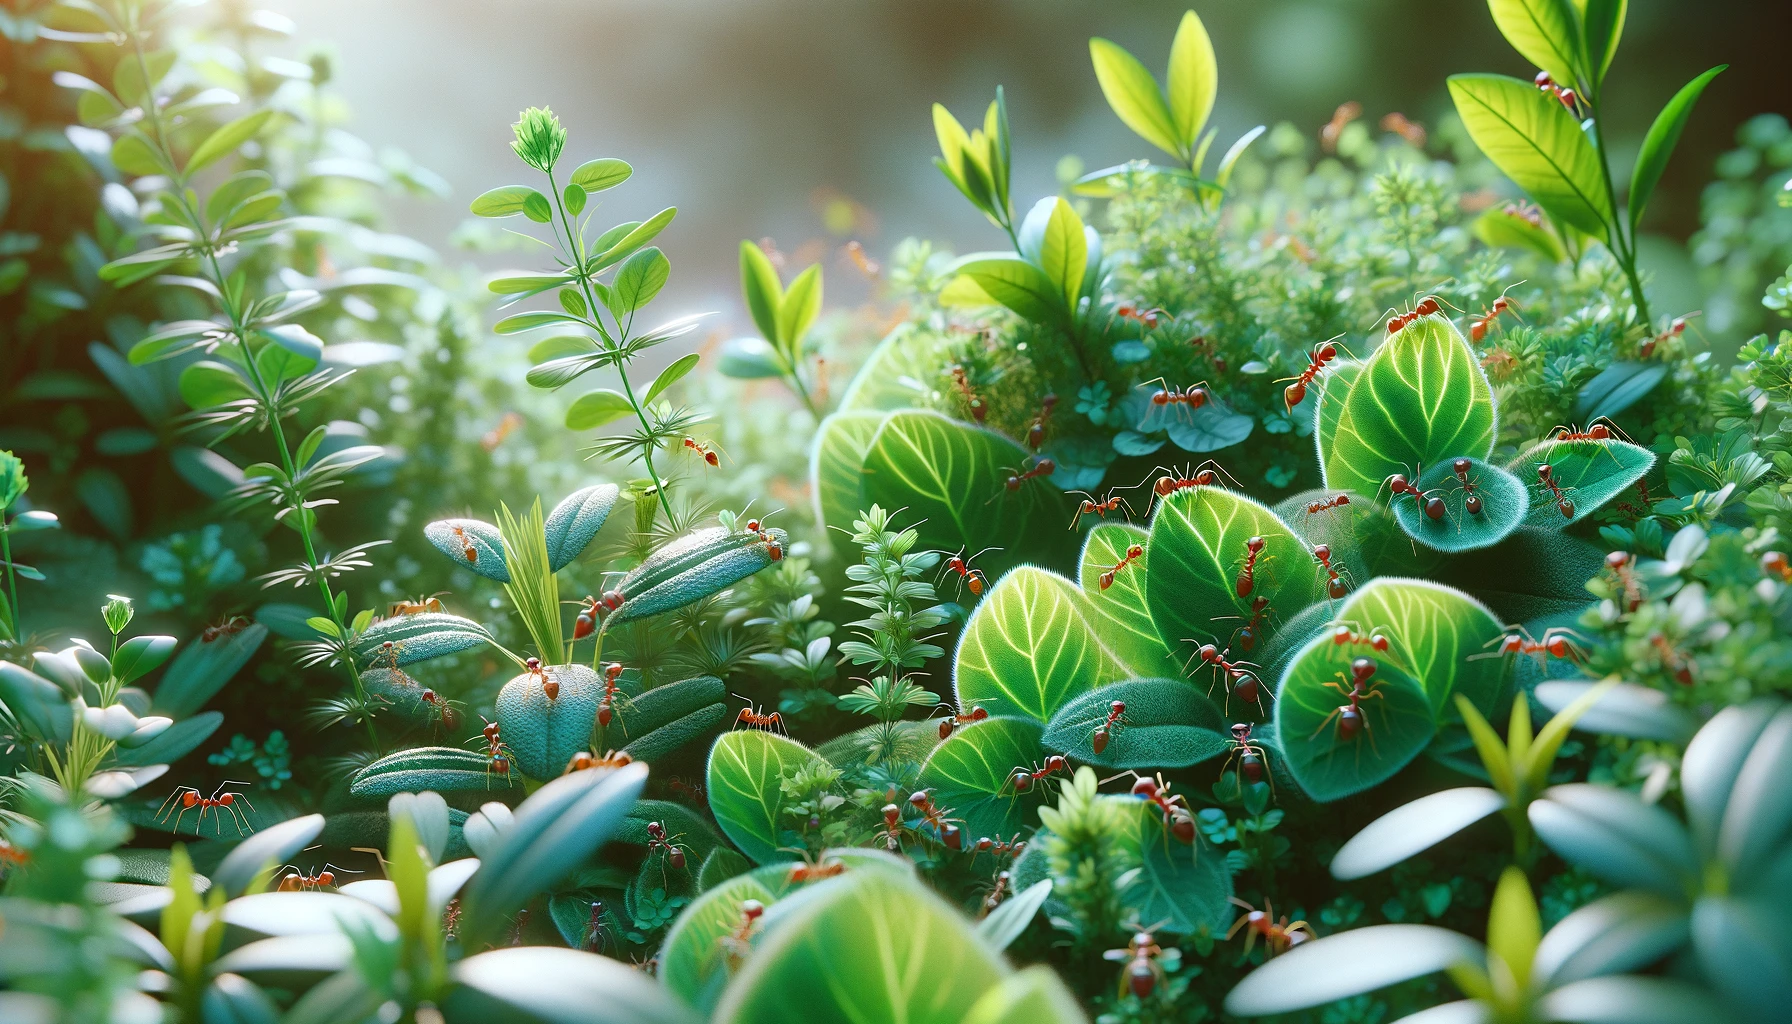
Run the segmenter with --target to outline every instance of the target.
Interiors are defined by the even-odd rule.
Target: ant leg
[[[1341,714],[1341,709],[1335,709],[1327,715],[1320,725],[1309,737],[1309,739],[1314,739],[1336,720]]]

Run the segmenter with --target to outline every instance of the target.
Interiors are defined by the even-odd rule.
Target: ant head
[[[1355,682],[1361,683],[1374,676],[1378,669],[1377,663],[1372,659],[1365,657],[1360,657],[1353,660],[1351,664],[1351,673]]]
[[[1248,551],[1254,554],[1262,551],[1266,544],[1265,538],[1261,536],[1253,536],[1247,539],[1246,546]]]
[[[1230,727],[1230,731],[1235,741],[1241,743],[1248,741],[1251,735],[1252,727],[1250,723],[1239,722],[1234,724]]]

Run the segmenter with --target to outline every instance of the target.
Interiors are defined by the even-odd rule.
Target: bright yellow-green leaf
[[[1066,307],[1074,310],[1078,301],[1087,265],[1087,245],[1082,222],[1068,202],[1057,197],[1042,240],[1039,260],[1041,267],[1057,288]]]
[[[1534,794],[1541,792],[1548,782],[1548,773],[1554,762],[1557,752],[1575,723],[1608,692],[1618,686],[1619,680],[1612,678],[1604,681],[1588,690],[1551,718],[1538,733],[1519,769],[1522,773],[1529,793]]]
[[[150,144],[139,132],[133,130],[117,138],[112,147],[111,156],[114,165],[125,174],[142,176],[162,173],[164,169],[155,151]]]
[[[1099,84],[1111,107],[1124,123],[1147,141],[1185,162],[1188,158],[1188,147],[1179,140],[1174,119],[1157,83],[1148,70],[1126,50],[1108,40],[1097,37],[1090,40],[1091,56]]]
[[[1574,87],[1581,48],[1579,18],[1568,0],[1489,0],[1489,8],[1495,22],[1510,44],[1532,64],[1549,73],[1559,85]]]
[[[221,126],[205,139],[193,153],[187,163],[184,173],[191,174],[232,153],[260,132],[272,115],[273,110],[265,109],[244,116]]]
[[[750,313],[765,340],[777,347],[779,343],[778,315],[783,299],[783,289],[776,270],[770,260],[757,244],[743,239],[740,248],[742,291]]]
[[[1684,86],[1662,110],[1647,135],[1638,156],[1632,178],[1628,203],[1629,222],[1634,231],[1688,120],[1693,106],[1711,80],[1729,65],[1720,65],[1702,74]]]
[[[667,389],[697,366],[700,358],[699,353],[689,353],[670,364],[655,380],[642,399],[643,406],[649,405]]]
[[[1585,0],[1583,21],[1585,46],[1590,73],[1596,86],[1602,81],[1615,55],[1627,16],[1628,0]]]
[[[1541,925],[1537,906],[1524,872],[1516,867],[1508,867],[1502,874],[1491,904],[1488,927],[1488,944],[1490,957],[1498,957],[1507,966],[1520,991],[1528,985],[1532,963],[1541,939]]]
[[[802,339],[821,309],[823,287],[821,266],[815,263],[806,269],[793,281],[780,302],[777,323],[779,340],[793,366],[800,360]]]
[[[1603,235],[1612,218],[1610,198],[1604,189],[1598,154],[1573,116],[1552,96],[1519,79],[1496,75],[1451,75],[1448,84],[1458,112],[1473,141],[1494,164],[1557,221],[1568,223],[1591,235]]]
[[[1471,230],[1478,239],[1490,247],[1526,249],[1536,253],[1553,262],[1560,262],[1566,258],[1566,253],[1559,239],[1541,224],[1534,224],[1520,211],[1503,207],[1495,207],[1485,211],[1472,223]]]
[[[1168,75],[1168,103],[1176,131],[1184,147],[1191,147],[1200,135],[1211,113],[1217,91],[1217,63],[1210,38],[1201,20],[1191,9],[1184,14],[1171,47]]]
[[[1507,747],[1480,712],[1466,696],[1457,693],[1455,699],[1458,709],[1495,788],[1509,799],[1515,799],[1514,772]]]
[[[634,408],[623,395],[609,389],[600,389],[587,393],[576,400],[566,412],[565,423],[568,429],[577,430],[593,429],[632,413]]]

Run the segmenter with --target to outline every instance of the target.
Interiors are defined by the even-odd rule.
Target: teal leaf
[[[1525,520],[1526,525],[1548,529],[1560,529],[1586,518],[1644,477],[1656,462],[1655,454],[1637,445],[1614,439],[1545,441],[1515,458],[1506,469],[1531,491],[1530,508]],[[1540,465],[1550,465],[1550,476],[1572,506],[1572,515],[1564,517],[1555,492],[1541,481],[1537,472]]]
[[[573,493],[556,506],[544,522],[549,571],[557,571],[575,560],[603,525],[619,498],[619,490],[616,484],[600,484],[587,487]]]
[[[1041,742],[1046,749],[1064,754],[1079,763],[1091,763],[1105,768],[1146,770],[1187,767],[1227,753],[1231,745],[1220,709],[1194,685],[1183,679],[1152,678],[1122,681],[1088,691],[1062,706],[1048,723]],[[1126,704],[1120,723],[1108,729],[1109,736],[1101,753],[1093,749],[1095,729],[1107,726],[1115,699]]]
[[[1508,471],[1473,458],[1435,462],[1414,483],[1423,496],[1401,495],[1390,497],[1394,517],[1407,536],[1432,549],[1450,553],[1489,547],[1503,540],[1527,520],[1527,513],[1535,511],[1523,481]],[[1466,461],[1468,486],[1464,486],[1454,472],[1455,461]],[[1429,501],[1434,497],[1442,502],[1442,515],[1435,519],[1430,516]],[[1479,512],[1471,512],[1471,499],[1479,499]]]
[[[424,530],[426,539],[451,560],[497,582],[508,583],[511,579],[507,566],[503,538],[497,527],[481,521],[469,519],[450,519],[428,523]]]

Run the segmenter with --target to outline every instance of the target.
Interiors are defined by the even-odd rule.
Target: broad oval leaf
[[[1366,366],[1366,361],[1342,359],[1333,363],[1330,370],[1319,378],[1319,397],[1314,408],[1314,438],[1322,476],[1327,473],[1327,467],[1332,461],[1332,452],[1347,399],[1356,380]]]
[[[848,410],[833,413],[821,423],[810,449],[809,474],[817,522],[823,526],[849,529],[852,522],[870,503],[864,500],[862,484],[865,462],[873,438],[887,416],[884,412],[873,410]]]
[[[989,297],[1029,321],[1049,325],[1066,323],[1070,315],[1057,282],[1034,264],[1013,256],[987,256],[967,260],[956,266],[959,273],[972,281]]]
[[[823,285],[820,264],[815,264],[801,272],[792,282],[781,298],[777,319],[778,339],[789,360],[794,363],[801,359],[804,336],[820,311],[823,292]]]
[[[1334,856],[1331,866],[1333,876],[1345,881],[1365,877],[1399,863],[1431,847],[1505,807],[1507,802],[1497,791],[1484,787],[1463,787],[1434,793],[1405,804],[1375,820],[1352,837]]]
[[[451,560],[497,582],[508,583],[511,579],[507,566],[502,535],[496,526],[474,519],[449,519],[428,523],[424,529],[426,539]]]
[[[1038,263],[1057,290],[1060,299],[1067,308],[1074,308],[1080,296],[1089,256],[1081,220],[1068,202],[1061,197],[1055,196],[1042,201],[1050,210],[1040,242]]]
[[[1029,967],[1001,980],[985,992],[962,1019],[961,1024],[1086,1024],[1087,1019],[1077,1001],[1058,974],[1051,967],[1042,964]]]
[[[1734,1007],[1700,987],[1684,981],[1644,976],[1597,977],[1576,981],[1544,994],[1537,1002],[1538,1012],[1549,1020],[1573,1024],[1729,1024],[1737,1019]],[[1770,971],[1779,966],[1780,984],[1756,988],[1756,992],[1768,998],[1754,1000],[1756,1013],[1774,1013],[1784,1008],[1784,999],[1792,984],[1782,965],[1760,964]],[[1735,958],[1732,954],[1711,958],[1726,961],[1712,973],[1727,973],[1749,987],[1759,986],[1763,974],[1736,968],[1756,958]]]
[[[455,981],[504,1005],[525,1011],[531,1020],[555,1024],[698,1024],[700,1018],[642,972],[616,960],[583,951],[545,946],[494,949],[465,959],[451,968]],[[450,1020],[498,1020],[489,1007],[465,1008],[473,1012],[456,1012],[454,996],[449,997]]]
[[[222,712],[209,711],[177,722],[141,746],[127,749],[121,748],[115,750],[116,766],[129,768],[172,763],[196,749],[216,731],[223,722]]]
[[[1467,486],[1454,474],[1454,460],[1439,461],[1429,466],[1414,483],[1424,496],[1398,495],[1390,499],[1395,520],[1408,537],[1433,550],[1452,553],[1489,547],[1506,538],[1527,520],[1527,514],[1535,511],[1523,480],[1505,470],[1474,458],[1468,458]],[[1433,496],[1443,502],[1442,517],[1432,519],[1426,506]],[[1479,512],[1470,512],[1470,498],[1479,500]]]
[[[523,213],[527,202],[531,196],[540,196],[539,192],[527,186],[513,185],[494,188],[481,194],[470,204],[470,212],[478,216],[492,218],[508,217]]]
[[[1263,505],[1247,497],[1216,487],[1197,487],[1179,491],[1158,502],[1147,547],[1146,595],[1158,636],[1175,655],[1190,656],[1201,643],[1226,644],[1237,628],[1253,619],[1252,603],[1259,597],[1269,599],[1258,632],[1268,635],[1276,622],[1285,620],[1322,596],[1321,576],[1310,552],[1290,528]],[[1256,559],[1248,591],[1243,597],[1239,592],[1250,539],[1261,536],[1265,544]],[[1232,661],[1243,652],[1233,651]]]
[[[919,780],[949,817],[962,819],[966,847],[981,837],[996,839],[1030,831],[1036,826],[1038,807],[1048,802],[1050,782],[1034,782],[1025,793],[1018,792],[1011,780],[1017,768],[1037,769],[1043,767],[1042,726],[1029,718],[993,717],[960,729],[934,749],[923,765]]]
[[[1300,492],[1275,505],[1272,510],[1311,547],[1324,543],[1331,549],[1333,564],[1341,567],[1358,587],[1381,575],[1423,576],[1441,560],[1442,554],[1431,548],[1414,545],[1388,507],[1363,495],[1320,488]],[[1346,504],[1335,504],[1341,497]]]
[[[1479,967],[1485,961],[1485,948],[1479,942],[1448,929],[1425,925],[1393,924],[1356,929],[1302,944],[1256,968],[1228,993],[1224,1006],[1227,1013],[1241,1017],[1266,1016],[1316,1006],[1463,964]]]
[[[1584,784],[1554,786],[1529,805],[1528,816],[1539,837],[1558,855],[1614,885],[1646,889],[1669,896],[1679,896],[1696,890],[1699,864],[1686,831],[1671,814],[1630,792]]]
[[[1492,248],[1512,248],[1530,251],[1553,263],[1558,263],[1566,259],[1566,252],[1559,238],[1540,223],[1534,223],[1516,208],[1509,206],[1496,206],[1485,211],[1472,223],[1471,230],[1477,239]]]
[[[624,261],[618,270],[609,294],[610,309],[618,316],[625,317],[648,304],[661,290],[669,278],[670,262],[658,247],[649,247],[635,252]]]
[[[573,430],[588,430],[597,428],[634,413],[635,406],[621,393],[608,389],[596,389],[582,395],[568,407],[564,419],[567,428]],[[598,358],[607,361],[607,357],[574,357],[582,363]],[[568,361],[557,360],[536,369],[540,370]]]
[[[616,503],[620,493],[617,485],[607,483],[587,487],[574,492],[556,506],[544,522],[549,571],[557,571],[576,559],[603,525]]]
[[[513,755],[516,768],[529,777],[543,781],[560,775],[574,756],[589,745],[605,685],[590,667],[576,664],[544,666],[540,676],[526,672],[507,681],[495,700],[495,715],[502,730],[502,738]],[[549,698],[543,686],[544,679],[558,684],[555,697]],[[471,789],[474,780],[462,777],[457,781]]]
[[[1114,568],[1127,560],[1131,546],[1147,547],[1148,531],[1131,525],[1105,522],[1088,531],[1080,561],[1079,582],[1083,592],[1083,609],[1088,625],[1134,676],[1177,676],[1179,666],[1161,640],[1152,619],[1146,594],[1146,572],[1150,553],[1146,550],[1117,572]],[[1107,587],[1102,586],[1103,575],[1113,573]]]
[[[1554,219],[1573,226],[1585,234],[1602,237],[1613,216],[1608,193],[1604,190],[1600,158],[1578,122],[1554,96],[1516,78],[1489,74],[1451,75],[1448,84],[1454,103],[1473,141],[1491,161]],[[1513,1],[1566,5],[1568,0],[1509,0]]]
[[[720,827],[742,852],[759,864],[790,859],[796,855],[780,848],[801,844],[785,840],[786,826],[782,820],[785,797],[781,789],[782,781],[805,768],[827,764],[815,751],[790,739],[756,730],[736,730],[717,738],[708,760],[707,781],[710,808]]]
[[[1090,39],[1090,54],[1098,82],[1111,107],[1122,122],[1147,141],[1179,159],[1187,159],[1187,149],[1177,128],[1178,122],[1151,73],[1132,54],[1111,41],[1099,37]]]
[[[1684,944],[1688,936],[1689,923],[1685,905],[1678,901],[1636,889],[1604,896],[1573,911],[1544,935],[1533,961],[1532,976],[1548,988],[1584,978],[1641,970]]]
[[[1656,455],[1643,447],[1615,439],[1547,440],[1516,457],[1506,469],[1531,491],[1530,509],[1525,518],[1526,525],[1557,530],[1582,520],[1643,478],[1654,464]],[[1549,465],[1551,478],[1571,504],[1572,516],[1563,516],[1554,491],[1539,479],[1538,466]]]
[[[1351,680],[1351,661],[1366,654],[1351,645],[1337,645],[1329,635],[1320,635],[1301,650],[1282,677],[1274,708],[1276,731],[1290,771],[1305,793],[1321,802],[1339,799],[1374,786],[1393,776],[1425,748],[1435,731],[1432,709],[1419,682],[1389,659],[1380,658],[1369,688],[1380,696],[1362,701],[1362,728],[1346,739],[1339,724]]]
[[[1440,314],[1419,317],[1386,339],[1351,381],[1322,468],[1326,488],[1374,496],[1382,492],[1385,479],[1394,472],[1413,476],[1435,463],[1461,456],[1486,459],[1494,443],[1494,408],[1490,386],[1471,348],[1452,322]],[[1320,403],[1324,414],[1329,400]]]
[[[850,872],[813,889],[801,906],[770,930],[726,992],[714,1019],[742,1024],[908,1024],[961,1021],[981,994],[1010,971],[999,954],[978,938],[967,920],[921,883],[888,871]]]
[[[190,409],[204,410],[230,402],[253,397],[253,393],[243,379],[241,373],[229,365],[213,360],[200,360],[189,365],[182,370],[178,379],[178,391]]]
[[[208,642],[202,637],[193,640],[180,650],[163,675],[155,691],[152,706],[153,712],[180,720],[194,714],[242,668],[266,639],[269,628],[256,622],[234,633],[220,633]]]
[[[697,366],[700,358],[697,353],[689,353],[676,360],[657,376],[641,400],[643,406],[649,405],[675,383]]]
[[[599,158],[585,162],[575,169],[569,181],[589,193],[606,190],[621,184],[632,175],[632,166],[625,161],[614,158]]]
[[[1154,678],[1129,680],[1091,690],[1063,705],[1049,721],[1042,739],[1045,749],[1065,754],[1073,760],[1109,768],[1144,770],[1187,767],[1226,753],[1231,745],[1220,709],[1196,687],[1183,679]],[[1108,722],[1113,700],[1125,702],[1122,722],[1109,730],[1109,737],[1101,754],[1093,750],[1094,731]]]
[[[397,940],[397,930],[391,919],[372,905],[350,896],[326,892],[265,892],[238,897],[226,903],[221,914],[225,923],[270,936],[310,936],[339,934],[344,925],[357,925],[388,941]]]
[[[862,410],[894,411],[922,404],[930,392],[943,358],[942,353],[952,340],[943,333],[926,330],[913,323],[906,323],[893,330],[880,341],[840,399],[839,411]]]
[[[1375,580],[1350,597],[1338,611],[1336,620],[1362,635],[1380,632],[1389,638],[1389,651],[1382,656],[1359,644],[1345,646],[1354,655],[1365,655],[1391,661],[1420,683],[1438,721],[1457,718],[1450,701],[1456,692],[1467,696],[1484,715],[1492,716],[1506,682],[1507,662],[1499,657],[1479,657],[1490,652],[1490,643],[1505,634],[1505,627],[1484,605],[1466,593],[1429,580],[1389,578]]]
[[[352,650],[357,657],[367,662],[396,667],[492,643],[493,639],[488,631],[475,621],[451,614],[431,612],[385,619],[372,625],[355,638]]]
[[[754,872],[736,876],[704,891],[682,912],[661,944],[659,978],[665,986],[691,1006],[706,1010],[714,1006],[728,975],[723,940],[739,928],[742,920],[741,904],[750,898],[769,908],[781,895],[766,886]]]
[[[1164,824],[1162,813],[1142,797],[1114,796],[1105,798],[1132,804],[1125,818],[1125,841],[1138,858],[1141,870],[1119,895],[1136,920],[1147,923],[1163,922],[1151,929],[1185,935],[1222,935],[1233,919],[1231,874],[1223,852],[1208,846],[1198,834],[1193,844],[1184,844],[1172,837]]]
[[[1691,921],[1694,951],[1707,979],[1734,1002],[1752,1011],[1747,1020],[1769,1020],[1782,1015],[1792,990],[1792,954],[1788,950],[1784,926],[1783,899],[1709,894],[1700,897],[1693,906]]]
[[[1575,728],[1594,733],[1664,741],[1682,747],[1693,737],[1698,722],[1687,709],[1673,702],[1668,694],[1652,688],[1633,684],[1620,684],[1605,692],[1575,723]],[[1579,681],[1547,681],[1537,685],[1534,692],[1537,701],[1552,711],[1559,712],[1599,684]]]
[[[1022,566],[1001,577],[974,610],[966,624],[954,659],[954,684],[960,708],[982,705],[993,715],[1024,715],[1043,723],[1070,699],[1096,686],[1127,677],[1131,672],[1095,633],[1084,616],[1082,593],[1065,578],[1032,566]]]
[[[920,534],[922,546],[951,551],[963,548],[967,558],[982,553],[977,563],[992,577],[1026,560],[1050,563],[1072,543],[1066,498],[1047,479],[1026,480],[1014,491],[1006,490],[1006,480],[1027,466],[1030,453],[1001,434],[929,411],[909,410],[890,415],[876,433],[866,454],[863,482],[865,500],[889,509],[906,509]]]

